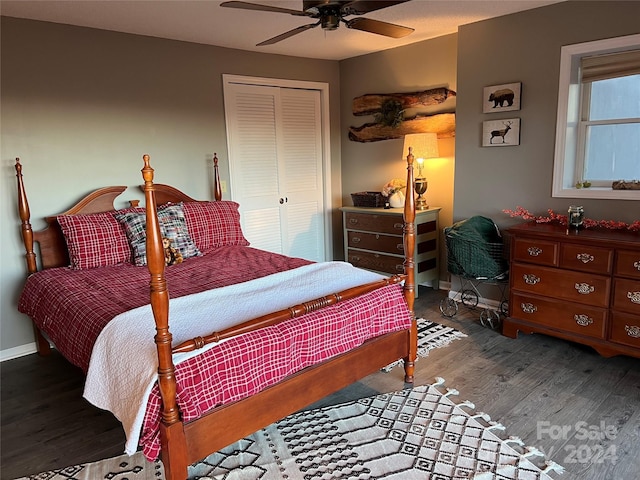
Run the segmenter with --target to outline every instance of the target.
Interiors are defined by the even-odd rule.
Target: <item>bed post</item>
[[[214,195],[215,201],[222,201],[222,191],[219,173],[218,160],[217,153],[214,153],[213,159],[214,177]]]
[[[30,275],[38,271],[37,266],[36,255],[34,251],[34,236],[30,220],[30,210],[23,181],[22,166],[18,157],[16,157],[15,162],[18,191],[18,202],[19,214],[21,221],[21,232],[25,248],[25,256],[27,264],[28,274]],[[51,353],[51,346],[38,327],[32,321],[33,325],[35,338],[38,353],[43,356]]]
[[[18,200],[19,214],[21,221],[21,231],[26,253],[25,255],[29,274],[35,273],[37,270],[36,256],[34,250],[34,240],[32,227],[30,223],[30,211],[27,197],[23,182],[22,170],[22,166],[19,158],[15,158],[15,165],[18,188]]]
[[[407,164],[407,175],[406,190],[404,210],[404,250],[405,254],[404,267],[404,272],[406,276],[403,293],[412,317],[412,325],[409,334],[409,353],[408,357],[404,359],[405,377],[405,383],[414,383],[414,377],[415,361],[417,357],[417,327],[414,309],[415,291],[416,287],[415,282],[414,254],[415,244],[415,212],[416,208],[413,190],[414,180],[414,174],[413,167],[414,157],[412,151],[412,147],[409,147],[409,151],[406,158]]]
[[[169,312],[169,296],[165,274],[165,259],[155,197],[155,188],[153,184],[154,170],[150,167],[150,155],[143,155],[144,166],[142,170],[146,207],[146,242],[147,262],[150,275],[150,301],[156,326],[155,342],[158,354],[158,380],[162,403],[162,420],[160,429],[162,450],[162,459],[167,479],[187,478],[187,450],[183,424],[180,418],[176,400],[176,387],[175,368],[172,358],[172,336],[169,330],[168,316]]]

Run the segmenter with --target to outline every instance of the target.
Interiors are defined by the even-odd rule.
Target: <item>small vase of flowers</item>
[[[400,208],[404,206],[405,198],[404,189],[405,191],[406,186],[405,182],[401,179],[396,178],[388,182],[383,186],[382,193],[383,196],[386,197],[389,203],[392,208]]]

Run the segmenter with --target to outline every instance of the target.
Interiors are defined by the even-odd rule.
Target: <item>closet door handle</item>
[[[279,203],[282,204],[283,204],[288,202],[288,197],[284,197],[283,199],[282,197],[279,199]]]

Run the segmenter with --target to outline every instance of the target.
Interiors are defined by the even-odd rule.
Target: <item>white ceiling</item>
[[[238,49],[319,59],[339,60],[409,44],[456,32],[459,26],[486,19],[559,2],[564,0],[414,0],[366,14],[365,17],[415,28],[414,32],[407,37],[396,39],[350,29],[342,25],[337,30],[324,32],[319,26],[273,45],[256,47],[257,43],[303,25],[314,23],[314,19],[280,13],[243,10],[220,7],[221,1],[197,0],[0,0],[0,13],[5,16],[24,18],[206,44]],[[302,10],[302,0],[247,0],[247,1],[298,10]]]

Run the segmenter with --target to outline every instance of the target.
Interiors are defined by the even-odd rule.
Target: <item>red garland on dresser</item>
[[[556,214],[552,209],[548,209],[548,216],[536,216],[521,206],[517,206],[515,210],[505,209],[502,211],[512,217],[520,217],[526,220],[535,220],[536,223],[547,223],[556,222],[562,225],[567,225],[567,215]],[[582,227],[587,228],[599,227],[614,230],[619,230],[640,231],[640,220],[636,220],[630,224],[621,221],[607,220],[596,220],[585,218]]]

